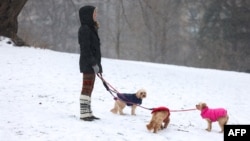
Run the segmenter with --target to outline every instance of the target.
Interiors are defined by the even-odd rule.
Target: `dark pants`
[[[83,78],[82,89],[81,93],[82,95],[86,95],[90,97],[91,97],[92,92],[94,87],[95,79],[96,76],[95,73],[83,73]]]

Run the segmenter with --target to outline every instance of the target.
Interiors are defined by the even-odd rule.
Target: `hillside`
[[[250,96],[249,94],[250,74],[244,73],[206,69],[193,68],[178,66],[168,65],[103,58],[103,77],[115,88],[120,92],[134,93],[138,88],[145,88],[148,93],[147,98],[143,101],[142,106],[150,108],[160,106],[166,106],[172,111],[170,124],[167,129],[154,134],[146,130],[146,125],[149,121],[151,117],[151,111],[138,107],[136,111],[137,115],[133,116],[129,115],[131,109],[127,106],[125,110],[127,115],[123,116],[111,114],[110,110],[114,103],[113,98],[108,91],[104,88],[101,80],[97,78],[95,87],[92,98],[92,107],[95,115],[101,118],[101,120],[92,122],[79,121],[79,98],[82,76],[79,71],[78,64],[79,54],[74,54],[57,52],[49,50],[24,47],[14,47],[10,44],[7,44],[8,39],[2,39],[0,42],[0,114],[0,139],[3,141],[91,141],[127,141],[138,140],[151,141],[153,140],[184,141],[188,140],[193,141],[223,141],[223,134],[219,133],[219,127],[217,123],[213,123],[213,128],[211,132],[205,131],[207,124],[200,116],[200,112],[197,110],[183,111],[187,109],[193,109],[198,102],[204,101],[211,107],[225,107],[228,111],[230,117],[229,124],[249,124],[248,116],[245,114],[250,112],[249,107]],[[178,109],[178,113],[173,111]]]

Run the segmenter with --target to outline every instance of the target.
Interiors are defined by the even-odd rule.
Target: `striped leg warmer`
[[[80,116],[81,120],[83,118],[91,117],[92,115],[92,111],[90,107],[91,107],[91,101],[90,96],[84,95],[80,95]]]

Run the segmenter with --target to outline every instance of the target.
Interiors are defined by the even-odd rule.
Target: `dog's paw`
[[[113,109],[112,109],[109,111],[115,114],[117,114],[117,111]]]
[[[212,130],[208,128],[204,130],[206,130],[206,131],[210,132]]]
[[[168,128],[165,126],[161,126],[161,130],[162,129]]]
[[[165,128],[162,124],[160,128],[162,130]]]

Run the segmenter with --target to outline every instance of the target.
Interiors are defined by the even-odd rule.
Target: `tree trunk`
[[[18,23],[17,19],[19,14],[27,1],[28,0],[1,0],[0,3],[0,36],[3,36],[8,37],[12,39],[16,46],[20,46],[27,45],[21,38],[17,36],[18,27]]]

